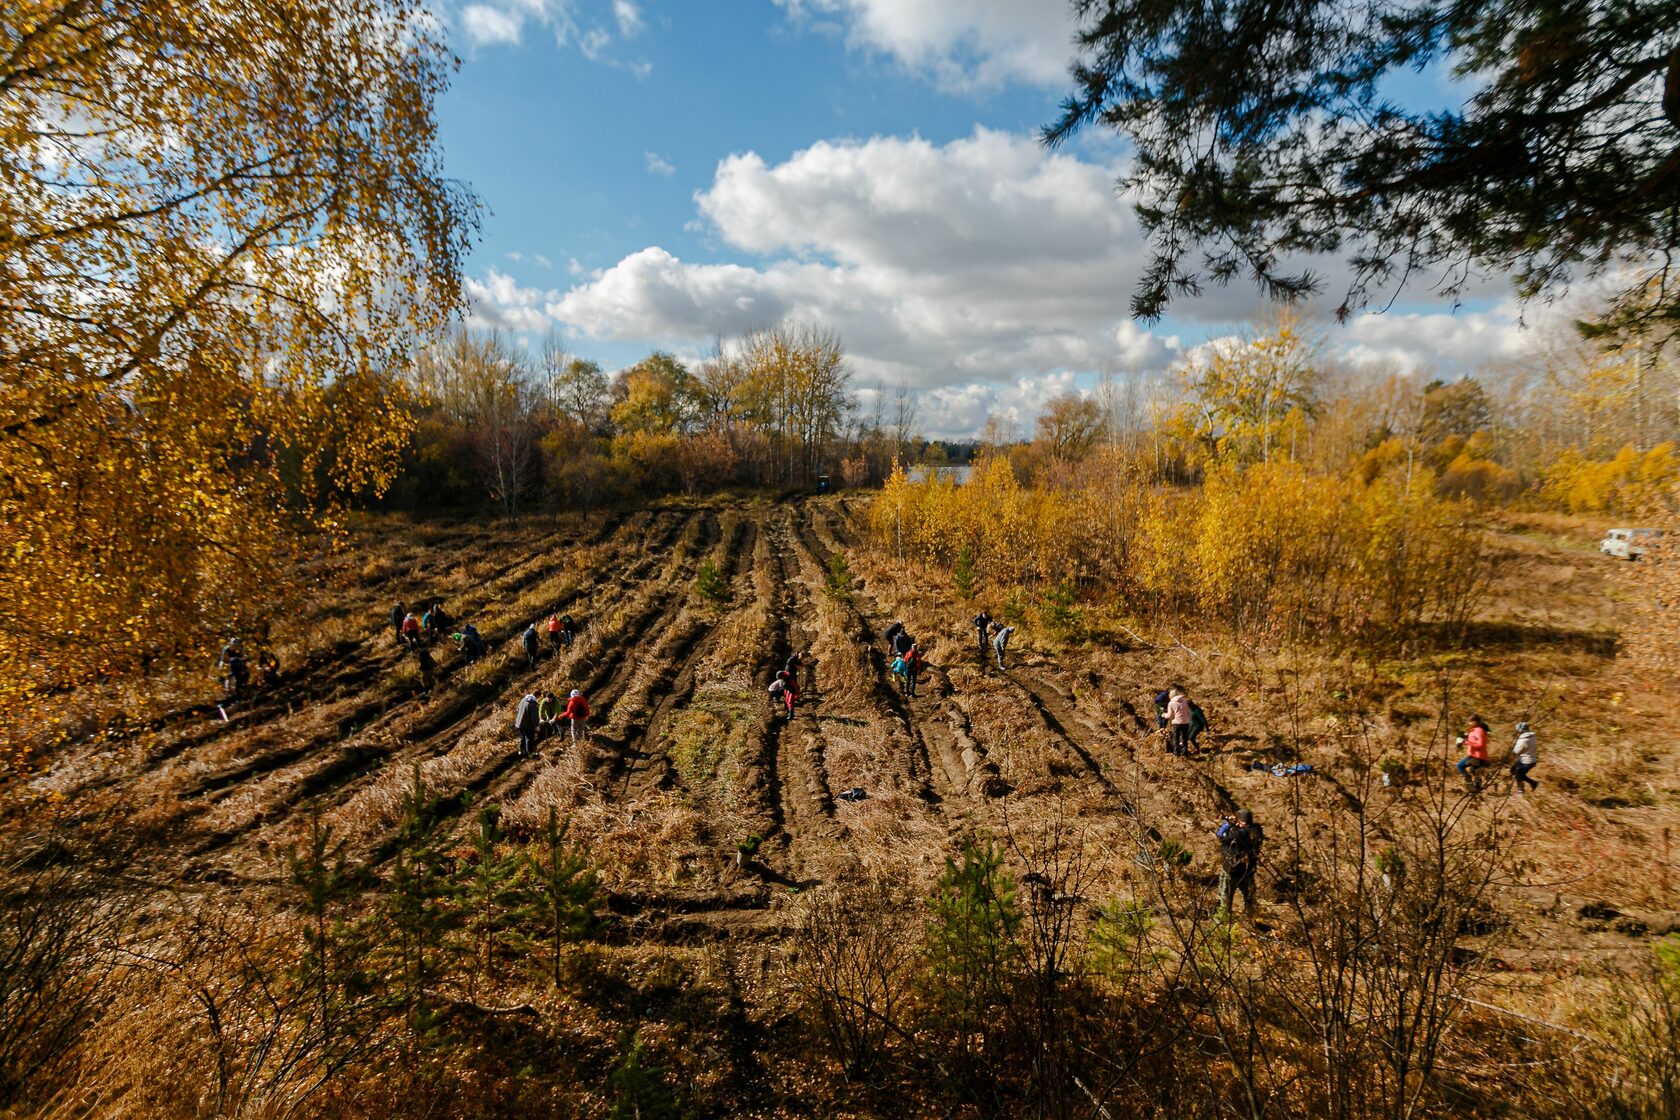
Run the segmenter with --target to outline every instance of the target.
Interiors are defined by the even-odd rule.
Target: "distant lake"
[[[968,464],[951,464],[934,467],[922,466],[913,466],[907,470],[906,475],[909,482],[921,482],[926,480],[932,472],[937,478],[953,480],[959,485],[966,484],[972,472],[972,466]]]

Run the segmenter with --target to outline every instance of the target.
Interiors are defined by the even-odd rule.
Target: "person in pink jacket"
[[[1191,704],[1187,695],[1181,689],[1173,688],[1169,697],[1166,714],[1169,727],[1169,751],[1176,755],[1188,755],[1192,720]]]
[[[1488,727],[1479,715],[1472,715],[1468,729],[1461,740],[1466,752],[1465,756],[1455,767],[1472,790],[1480,790],[1481,780],[1477,772],[1489,766],[1489,738]]]

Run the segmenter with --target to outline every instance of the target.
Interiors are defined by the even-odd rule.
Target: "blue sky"
[[[550,329],[611,370],[661,347],[694,357],[722,336],[789,318],[832,326],[846,342],[866,408],[874,384],[916,388],[930,435],[974,433],[995,412],[1027,429],[1042,401],[1062,390],[1088,390],[1101,370],[1158,382],[1175,360],[1267,311],[1247,287],[1220,289],[1149,328],[1126,321],[1125,308],[1145,253],[1128,205],[1112,189],[1125,157],[1116,140],[1095,131],[1059,153],[1044,152],[1035,137],[1065,90],[1072,24],[1059,0],[687,0],[459,0],[444,11],[462,67],[439,109],[447,171],[471,184],[487,205],[482,240],[467,266],[474,322],[533,338]],[[1389,313],[1325,327],[1331,350],[1350,359],[1449,374],[1513,353],[1522,342],[1503,286],[1492,283],[1456,314],[1420,294]],[[1451,97],[1451,89],[1425,75],[1408,81],[1410,98]]]

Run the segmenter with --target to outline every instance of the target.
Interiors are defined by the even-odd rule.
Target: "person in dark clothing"
[[[916,690],[920,672],[924,662],[919,646],[913,643],[908,651],[904,655],[905,673],[904,678],[906,695],[912,698],[916,697]]]
[[[1254,821],[1251,810],[1243,809],[1233,816],[1227,816],[1215,833],[1220,845],[1221,865],[1219,884],[1219,905],[1224,914],[1230,915],[1236,893],[1242,893],[1246,915],[1252,918],[1256,910],[1255,880],[1264,840],[1263,828]]]
[[[893,638],[893,651],[900,656],[906,655],[916,643],[912,636],[905,630],[901,629]]]
[[[983,610],[971,621],[977,631],[977,638],[980,656],[983,663],[988,659],[988,635],[993,620],[987,611]]]
[[[249,680],[248,666],[242,653],[236,649],[225,656],[226,682],[230,696],[236,699],[240,697]]]
[[[390,616],[393,629],[395,632],[397,641],[402,642],[402,630],[403,622],[406,612],[403,604],[399,601],[392,609]]]
[[[522,644],[527,656],[528,663],[532,668],[537,665],[540,646],[540,641],[535,621],[527,627],[522,636]]]
[[[277,657],[268,646],[264,645],[259,650],[256,661],[257,668],[259,675],[259,687],[266,689],[274,687],[280,682],[282,676],[279,662]]]
[[[514,719],[514,728],[519,736],[518,754],[522,758],[529,758],[534,756],[536,752],[540,722],[540,701],[536,693],[527,693],[518,703]]]
[[[894,621],[883,634],[883,638],[891,649],[897,652],[902,652],[897,649],[896,640],[904,631],[905,627],[903,621]]]
[[[802,687],[801,682],[802,671],[807,667],[808,654],[794,651],[785,662],[784,669],[793,683],[796,691]]]
[[[1168,725],[1167,709],[1172,693],[1180,690],[1178,685],[1174,684],[1156,694],[1152,697],[1157,719],[1157,730],[1165,730]]]
[[[560,633],[560,641],[567,649],[572,646],[576,631],[576,624],[571,614],[565,614],[560,617],[561,628]]]
[[[457,643],[467,663],[475,663],[484,654],[484,643],[475,626],[469,623],[463,626],[461,631],[454,636]]]
[[[425,646],[420,646],[416,652],[422,687],[425,692],[430,693],[434,687],[435,673],[435,662],[429,649]]]
[[[1198,739],[1200,735],[1208,729],[1208,723],[1205,713],[1195,701],[1191,700],[1190,705],[1191,720],[1188,741],[1189,748],[1192,754],[1197,753],[1199,749]]]

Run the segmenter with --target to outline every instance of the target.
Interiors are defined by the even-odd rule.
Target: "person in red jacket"
[[[1481,780],[1476,772],[1490,765],[1489,754],[1489,734],[1487,725],[1479,715],[1472,715],[1469,727],[1461,741],[1466,751],[1465,757],[1455,767],[1472,790],[1480,790]]]
[[[421,633],[421,625],[419,619],[411,612],[406,612],[400,623],[399,630],[400,639],[411,649],[415,648],[419,645]]]
[[[570,693],[564,709],[561,713],[561,718],[568,720],[571,741],[575,743],[583,736],[587,736],[587,720],[591,714],[589,706],[580,690],[573,689]]]

